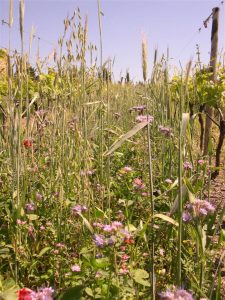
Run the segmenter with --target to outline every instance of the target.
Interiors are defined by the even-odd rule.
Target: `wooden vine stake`
[[[215,170],[212,174],[211,178],[214,179],[219,175],[220,162],[220,158],[223,144],[225,136],[225,120],[223,112],[220,110],[222,109],[218,109],[220,117],[220,121],[219,125],[220,133],[217,147],[216,152],[216,160],[215,165],[216,169]]]
[[[212,21],[211,41],[211,47],[210,62],[210,66],[212,73],[211,79],[214,83],[216,80],[216,67],[218,51],[218,37],[219,17],[219,7],[215,7],[212,12],[212,16],[213,22]],[[205,108],[206,115],[205,128],[204,144],[203,155],[207,155],[208,153],[208,147],[210,135],[212,124],[213,112],[213,108],[207,105]]]

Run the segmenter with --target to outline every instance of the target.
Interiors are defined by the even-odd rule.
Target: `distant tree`
[[[125,82],[128,83],[130,82],[130,75],[128,69],[126,72],[126,77]]]

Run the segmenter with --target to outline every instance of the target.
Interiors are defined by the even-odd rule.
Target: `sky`
[[[125,74],[128,69],[132,80],[137,81],[142,79],[141,56],[141,41],[143,34],[146,36],[148,44],[148,56],[149,70],[151,68],[154,57],[154,50],[158,48],[158,58],[167,53],[167,47],[169,50],[169,64],[177,68],[184,67],[190,59],[196,60],[196,44],[199,44],[201,55],[201,61],[207,64],[209,62],[211,26],[211,21],[208,28],[204,28],[203,21],[210,15],[212,8],[220,4],[220,0],[147,0],[101,0],[100,3],[103,14],[102,19],[103,54],[103,62],[110,58],[114,61],[113,70],[116,81]],[[31,26],[34,25],[36,33],[40,38],[40,55],[44,57],[48,55],[54,48],[57,44],[58,39],[63,32],[64,27],[63,22],[67,15],[72,16],[74,11],[79,7],[82,16],[88,15],[88,39],[99,48],[98,8],[97,4],[97,0],[25,0],[25,49],[28,49]],[[14,0],[13,10],[14,14],[14,23],[11,32],[11,48],[20,50],[19,17],[18,0]],[[222,53],[225,48],[225,2],[220,8],[219,45],[219,53]],[[8,47],[9,31],[7,26],[0,24],[0,47]],[[0,0],[0,20],[8,21],[9,13],[9,0]],[[32,55],[35,56],[37,51],[37,39],[33,42]],[[202,27],[200,32],[197,30]]]

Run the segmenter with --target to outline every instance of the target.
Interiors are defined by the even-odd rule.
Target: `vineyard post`
[[[218,49],[218,37],[219,17],[219,7],[214,7],[212,13],[212,18],[213,20],[212,24],[211,39],[211,45],[210,62],[210,66],[212,73],[211,79],[214,83],[216,80],[216,68]],[[205,131],[204,142],[204,146],[203,155],[207,155],[208,151],[208,147],[211,129],[212,125],[213,109],[213,108],[208,105],[206,105],[205,112],[206,112]]]

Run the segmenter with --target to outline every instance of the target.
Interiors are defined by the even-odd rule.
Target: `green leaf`
[[[158,194],[160,195],[154,198],[156,199],[163,197],[162,196],[166,194],[170,191],[175,187],[178,185],[178,177],[170,186],[169,188],[165,190],[162,194]]]
[[[16,300],[18,299],[18,295],[17,293],[19,290],[20,289],[18,285],[16,285],[14,280],[12,278],[8,278],[3,281],[1,280],[0,288],[4,290],[1,292],[0,293],[0,299],[3,300]]]
[[[28,108],[22,113],[22,117],[23,117],[33,104],[39,97],[39,94],[37,93],[35,93],[33,98],[29,104]]]
[[[221,278],[221,271],[219,271],[218,277],[218,281],[216,289],[216,300],[220,300],[222,295],[221,294],[221,281],[222,283]]]
[[[97,259],[92,259],[91,262],[92,266],[96,269],[98,270],[99,269],[103,269],[110,265],[109,260],[108,258],[99,258]]]
[[[17,196],[17,190],[13,191],[13,198],[14,200]]]
[[[130,225],[125,226],[125,229],[129,231],[129,232],[133,232],[137,230],[137,228],[132,224],[128,224]]]
[[[213,150],[212,139],[210,136],[208,144],[208,153],[209,155],[213,155]]]
[[[87,219],[80,213],[77,214],[82,218],[85,225],[89,230],[91,233],[92,234],[94,234],[94,232],[93,228]]]
[[[193,193],[188,189],[188,193],[189,201],[192,203],[196,202],[195,201],[195,197]]]
[[[73,287],[67,290],[61,295],[60,295],[58,299],[61,300],[77,300],[81,299],[82,295],[82,291],[84,287],[81,285],[77,285],[79,286]]]
[[[104,211],[97,207],[95,207],[94,214],[96,218],[108,218]]]
[[[82,105],[88,106],[101,103],[101,101],[93,101],[95,102],[89,102]]]
[[[104,153],[104,156],[108,156],[110,155],[116,150],[126,141],[138,132],[147,125],[150,121],[149,119],[149,121],[145,121],[140,123],[136,125],[129,131],[125,134],[120,137],[117,141],[113,143],[109,150]]]
[[[91,288],[87,287],[86,289],[85,287],[85,293],[86,291],[87,295],[93,298],[94,298],[94,296],[93,292]]]
[[[181,130],[181,136],[184,136],[186,131],[187,126],[189,122],[189,117],[190,119],[189,113],[182,113],[182,117]]]
[[[142,220],[140,220],[139,230],[138,235],[144,239],[146,243],[147,241],[146,231],[148,227],[148,225],[151,219],[149,219],[144,225]]]
[[[150,287],[150,282],[147,280],[145,279],[149,278],[149,276],[148,272],[142,269],[131,270],[131,275],[132,277],[135,282],[141,284],[141,285]]]
[[[206,246],[206,242],[207,238],[205,230],[202,228],[201,229],[201,241],[203,254],[205,252]]]
[[[176,197],[174,202],[170,210],[170,215],[173,215],[176,211],[178,207],[179,199],[179,195],[176,196],[178,197]],[[182,199],[184,198],[187,192],[187,188],[185,184],[183,184],[182,187]]]
[[[156,214],[155,213],[154,218],[159,218],[176,226],[178,226],[178,222],[177,222],[172,218],[166,215],[162,214]]]
[[[134,201],[133,200],[129,200],[128,199],[127,204],[128,207],[134,204]]]
[[[18,298],[17,291],[20,289],[18,288],[14,288],[16,289],[9,290],[3,291],[5,292],[0,293],[0,299],[3,300],[17,300]]]
[[[20,215],[23,216],[24,216],[25,213],[23,208],[21,206],[21,210]]]
[[[40,217],[38,215],[32,214],[28,214],[27,217],[29,220],[33,221],[38,219]]]
[[[41,257],[42,256],[52,248],[50,247],[46,247],[42,249],[38,255],[38,257]]]
[[[118,296],[119,294],[119,287],[115,285],[111,285],[110,288],[110,292],[112,295],[113,296]]]
[[[9,249],[7,248],[4,248],[0,249],[0,255],[3,254],[8,254],[9,253]]]
[[[178,178],[176,178],[176,179],[171,185],[169,190],[173,189],[174,187],[178,185]]]

